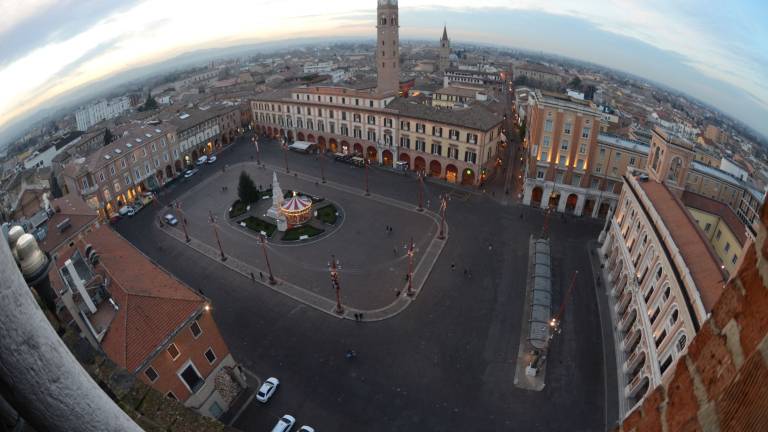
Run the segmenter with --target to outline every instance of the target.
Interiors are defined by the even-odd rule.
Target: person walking
[[[261,281],[263,282],[264,280],[263,272],[261,271],[259,271],[259,276]]]
[[[451,267],[450,265],[451,271],[453,271],[455,270],[455,263],[451,263]]]
[[[253,272],[250,272],[250,277],[251,275],[252,282],[255,282],[255,276]]]

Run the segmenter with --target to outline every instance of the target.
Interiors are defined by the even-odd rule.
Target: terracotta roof
[[[706,310],[710,311],[719,298],[725,282],[720,263],[700,229],[680,200],[672,194],[665,185],[652,181],[646,181],[638,183],[654,206],[654,210],[658,213],[671,235],[673,241],[686,264],[700,295],[703,304]]]
[[[40,247],[47,252],[51,252],[57,249],[61,244],[97,219],[97,212],[89,207],[80,197],[75,194],[69,194],[51,201],[51,206],[54,210],[53,215],[48,219],[47,224],[48,230],[45,239],[40,243]],[[68,218],[69,220],[69,226],[62,230],[56,227]]]
[[[487,131],[498,125],[503,121],[503,117],[481,104],[474,104],[468,108],[460,109],[449,109],[437,108],[414,102],[407,98],[396,98],[387,105],[387,109],[393,110],[397,111],[399,115],[418,119],[422,119],[452,125],[460,126],[483,131]]]
[[[723,203],[704,196],[689,191],[685,191],[682,196],[682,200],[685,205],[720,217],[737,238],[742,246],[746,243],[747,239],[746,231],[746,227],[730,207]]]
[[[105,224],[90,232],[78,245],[80,249],[90,242],[100,257],[100,262],[94,270],[110,279],[108,290],[119,307],[115,317],[101,343],[105,353],[120,366],[132,371],[136,370],[161,344],[204,306],[206,300],[184,284],[157,266],[127,241]]]

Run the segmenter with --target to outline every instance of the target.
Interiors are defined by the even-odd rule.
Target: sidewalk
[[[589,255],[593,275],[601,327],[605,377],[605,398],[606,424],[610,429],[616,421],[624,418],[630,408],[624,395],[625,378],[622,368],[626,357],[621,347],[621,340],[616,327],[615,303],[610,293],[611,288],[608,284],[608,276],[603,266],[603,261],[599,254],[600,243],[594,240],[588,244]]]

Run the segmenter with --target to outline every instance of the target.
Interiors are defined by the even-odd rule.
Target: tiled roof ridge
[[[721,261],[714,252],[708,238],[704,234],[700,227],[696,221],[687,209],[685,205],[679,197],[671,193],[670,195],[672,196],[675,203],[679,208],[694,228],[701,241],[706,245],[706,249],[712,259],[713,258],[717,262]],[[724,273],[722,277],[725,277]],[[722,275],[722,268],[721,273]]]

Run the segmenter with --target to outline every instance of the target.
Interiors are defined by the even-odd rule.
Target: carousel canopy
[[[302,212],[307,210],[311,207],[312,203],[311,199],[307,197],[299,195],[294,195],[284,201],[281,207],[284,213],[295,213]]]

